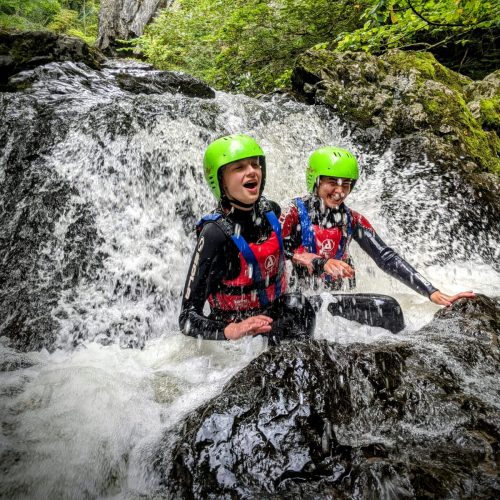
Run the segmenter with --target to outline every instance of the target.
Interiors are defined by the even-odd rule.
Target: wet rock
[[[21,369],[28,368],[34,365],[35,363],[28,354],[22,353],[10,348],[4,344],[9,344],[6,342],[0,342],[0,345],[2,348],[0,352],[0,372],[9,372]],[[15,387],[14,389],[9,389],[15,393]]]
[[[493,498],[500,494],[498,474],[500,427],[497,381],[500,374],[500,353],[497,340],[499,302],[481,296],[439,312],[428,326],[402,340],[369,345],[355,344],[342,346],[319,341],[281,345],[261,355],[232,379],[220,395],[193,412],[165,436],[154,466],[161,479],[161,493],[173,498],[460,498],[464,497]],[[478,388],[470,384],[475,375],[482,379]]]
[[[136,94],[159,94],[167,92],[172,93],[180,93],[189,97],[212,98],[216,97],[213,89],[199,79],[183,73],[175,71],[162,71],[154,70],[150,65],[138,63],[128,63],[120,61],[110,61],[106,66],[114,76],[117,85],[124,90]]]
[[[46,31],[30,32],[14,33],[0,32],[0,91],[11,90],[17,90],[17,87],[7,84],[9,77],[24,70],[32,69],[38,66],[57,61],[65,61],[82,62],[94,69],[99,69],[105,59],[100,51],[87,45],[83,40],[65,35],[60,35]]]
[[[200,146],[208,142],[220,112],[220,104],[213,99],[191,99],[182,95],[183,91],[193,94],[210,93],[199,82],[175,75],[166,93],[147,95],[140,86],[136,95],[119,87],[117,76],[129,72],[131,81],[154,83],[155,73],[151,66],[134,61],[115,60],[104,63],[99,70],[90,69],[85,63],[68,61],[48,63],[13,75],[9,81],[23,87],[22,91],[1,93],[0,98],[0,281],[0,336],[8,337],[13,347],[22,350],[68,348],[92,340],[105,345],[118,342],[122,347],[141,348],[157,326],[157,318],[171,318],[176,326],[176,313],[171,311],[171,304],[178,304],[180,284],[173,280],[169,283],[161,270],[172,254],[172,246],[188,256],[189,240],[198,215],[208,210],[205,200],[191,188],[204,182],[197,155],[186,161],[183,128],[177,124],[185,120],[194,128],[184,134],[200,138]],[[134,264],[131,269],[126,265],[130,244],[143,248],[146,257],[136,260],[136,249],[132,250]],[[173,81],[185,84],[188,90],[173,86]],[[155,241],[144,250],[144,239]],[[136,239],[135,230],[146,235]]]

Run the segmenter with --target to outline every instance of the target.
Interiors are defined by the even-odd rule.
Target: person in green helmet
[[[405,284],[415,291],[428,297],[434,303],[447,306],[462,297],[474,297],[473,292],[462,292],[452,296],[444,294],[435,287],[399,255],[382,241],[366,218],[357,212],[347,207],[345,200],[354,187],[359,177],[358,163],[354,155],[347,150],[336,147],[322,147],[313,152],[310,157],[306,174],[307,195],[293,200],[280,219],[287,258],[292,258],[294,273],[293,277],[300,288],[325,289],[335,291],[347,288],[352,290],[355,286],[355,271],[349,250],[350,243],[354,239],[381,269]],[[395,329],[401,329],[404,324],[400,321]]]
[[[217,206],[212,213],[203,217],[197,225],[197,243],[188,272],[184,289],[179,324],[182,332],[187,335],[214,340],[237,339],[247,335],[267,335],[273,344],[291,338],[305,339],[311,336],[315,321],[315,313],[309,301],[299,293],[286,294],[287,284],[284,249],[279,218],[281,211],[278,205],[262,196],[266,177],[265,155],[258,143],[248,135],[236,134],[217,139],[207,147],[204,157],[204,176],[217,201]],[[208,314],[203,313],[207,301],[210,309]]]

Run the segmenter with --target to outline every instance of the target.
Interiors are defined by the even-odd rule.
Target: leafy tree
[[[340,51],[349,50],[361,50],[372,53],[379,54],[389,49],[394,48],[432,51],[436,55],[445,63],[461,71],[470,50],[469,56],[476,59],[487,56],[486,52],[495,51],[495,60],[491,64],[485,63],[488,72],[497,68],[500,54],[496,48],[500,26],[500,2],[492,0],[441,0],[437,1],[423,0],[372,0],[370,6],[366,8],[361,17],[364,22],[363,27],[354,31],[340,33],[330,47]]]
[[[94,43],[97,35],[98,27],[99,0],[0,0],[0,28],[24,30],[32,30],[49,29],[49,30],[81,37],[88,43]]]
[[[346,0],[277,0],[273,1],[257,0],[178,0],[172,8],[162,11],[143,36],[136,42],[148,60],[162,69],[179,69],[203,78],[216,87],[250,93],[265,92],[284,85],[288,80],[296,56],[305,50],[319,43],[332,38],[342,31],[361,25],[358,18],[364,7],[364,3],[353,4]]]

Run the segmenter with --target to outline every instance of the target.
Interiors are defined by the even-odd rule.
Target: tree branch
[[[459,24],[441,23],[437,23],[429,20],[424,17],[418,12],[416,10],[413,6],[410,0],[406,0],[406,1],[408,5],[415,15],[421,19],[425,22],[430,25],[436,26],[447,27],[468,27],[475,26],[484,21],[481,21],[476,23],[470,24]]]

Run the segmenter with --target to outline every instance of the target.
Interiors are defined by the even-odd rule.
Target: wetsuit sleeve
[[[222,280],[222,269],[220,265],[220,257],[227,238],[221,228],[216,223],[206,223],[201,232],[190,264],[184,289],[179,324],[182,333],[195,337],[201,336],[205,339],[216,340],[226,340],[223,333],[226,323],[207,318],[203,313],[205,303],[213,287]]]
[[[406,285],[416,292],[428,297],[437,290],[432,284],[419,273],[405,260],[391,248],[387,246],[377,234],[369,222],[362,216],[358,214],[354,214],[355,224],[353,224],[353,237],[361,247],[375,262],[379,268]]]
[[[281,215],[280,220],[282,231],[283,240],[286,258],[291,259],[296,250],[302,243],[300,229],[300,222],[298,210],[295,204],[292,201]]]

